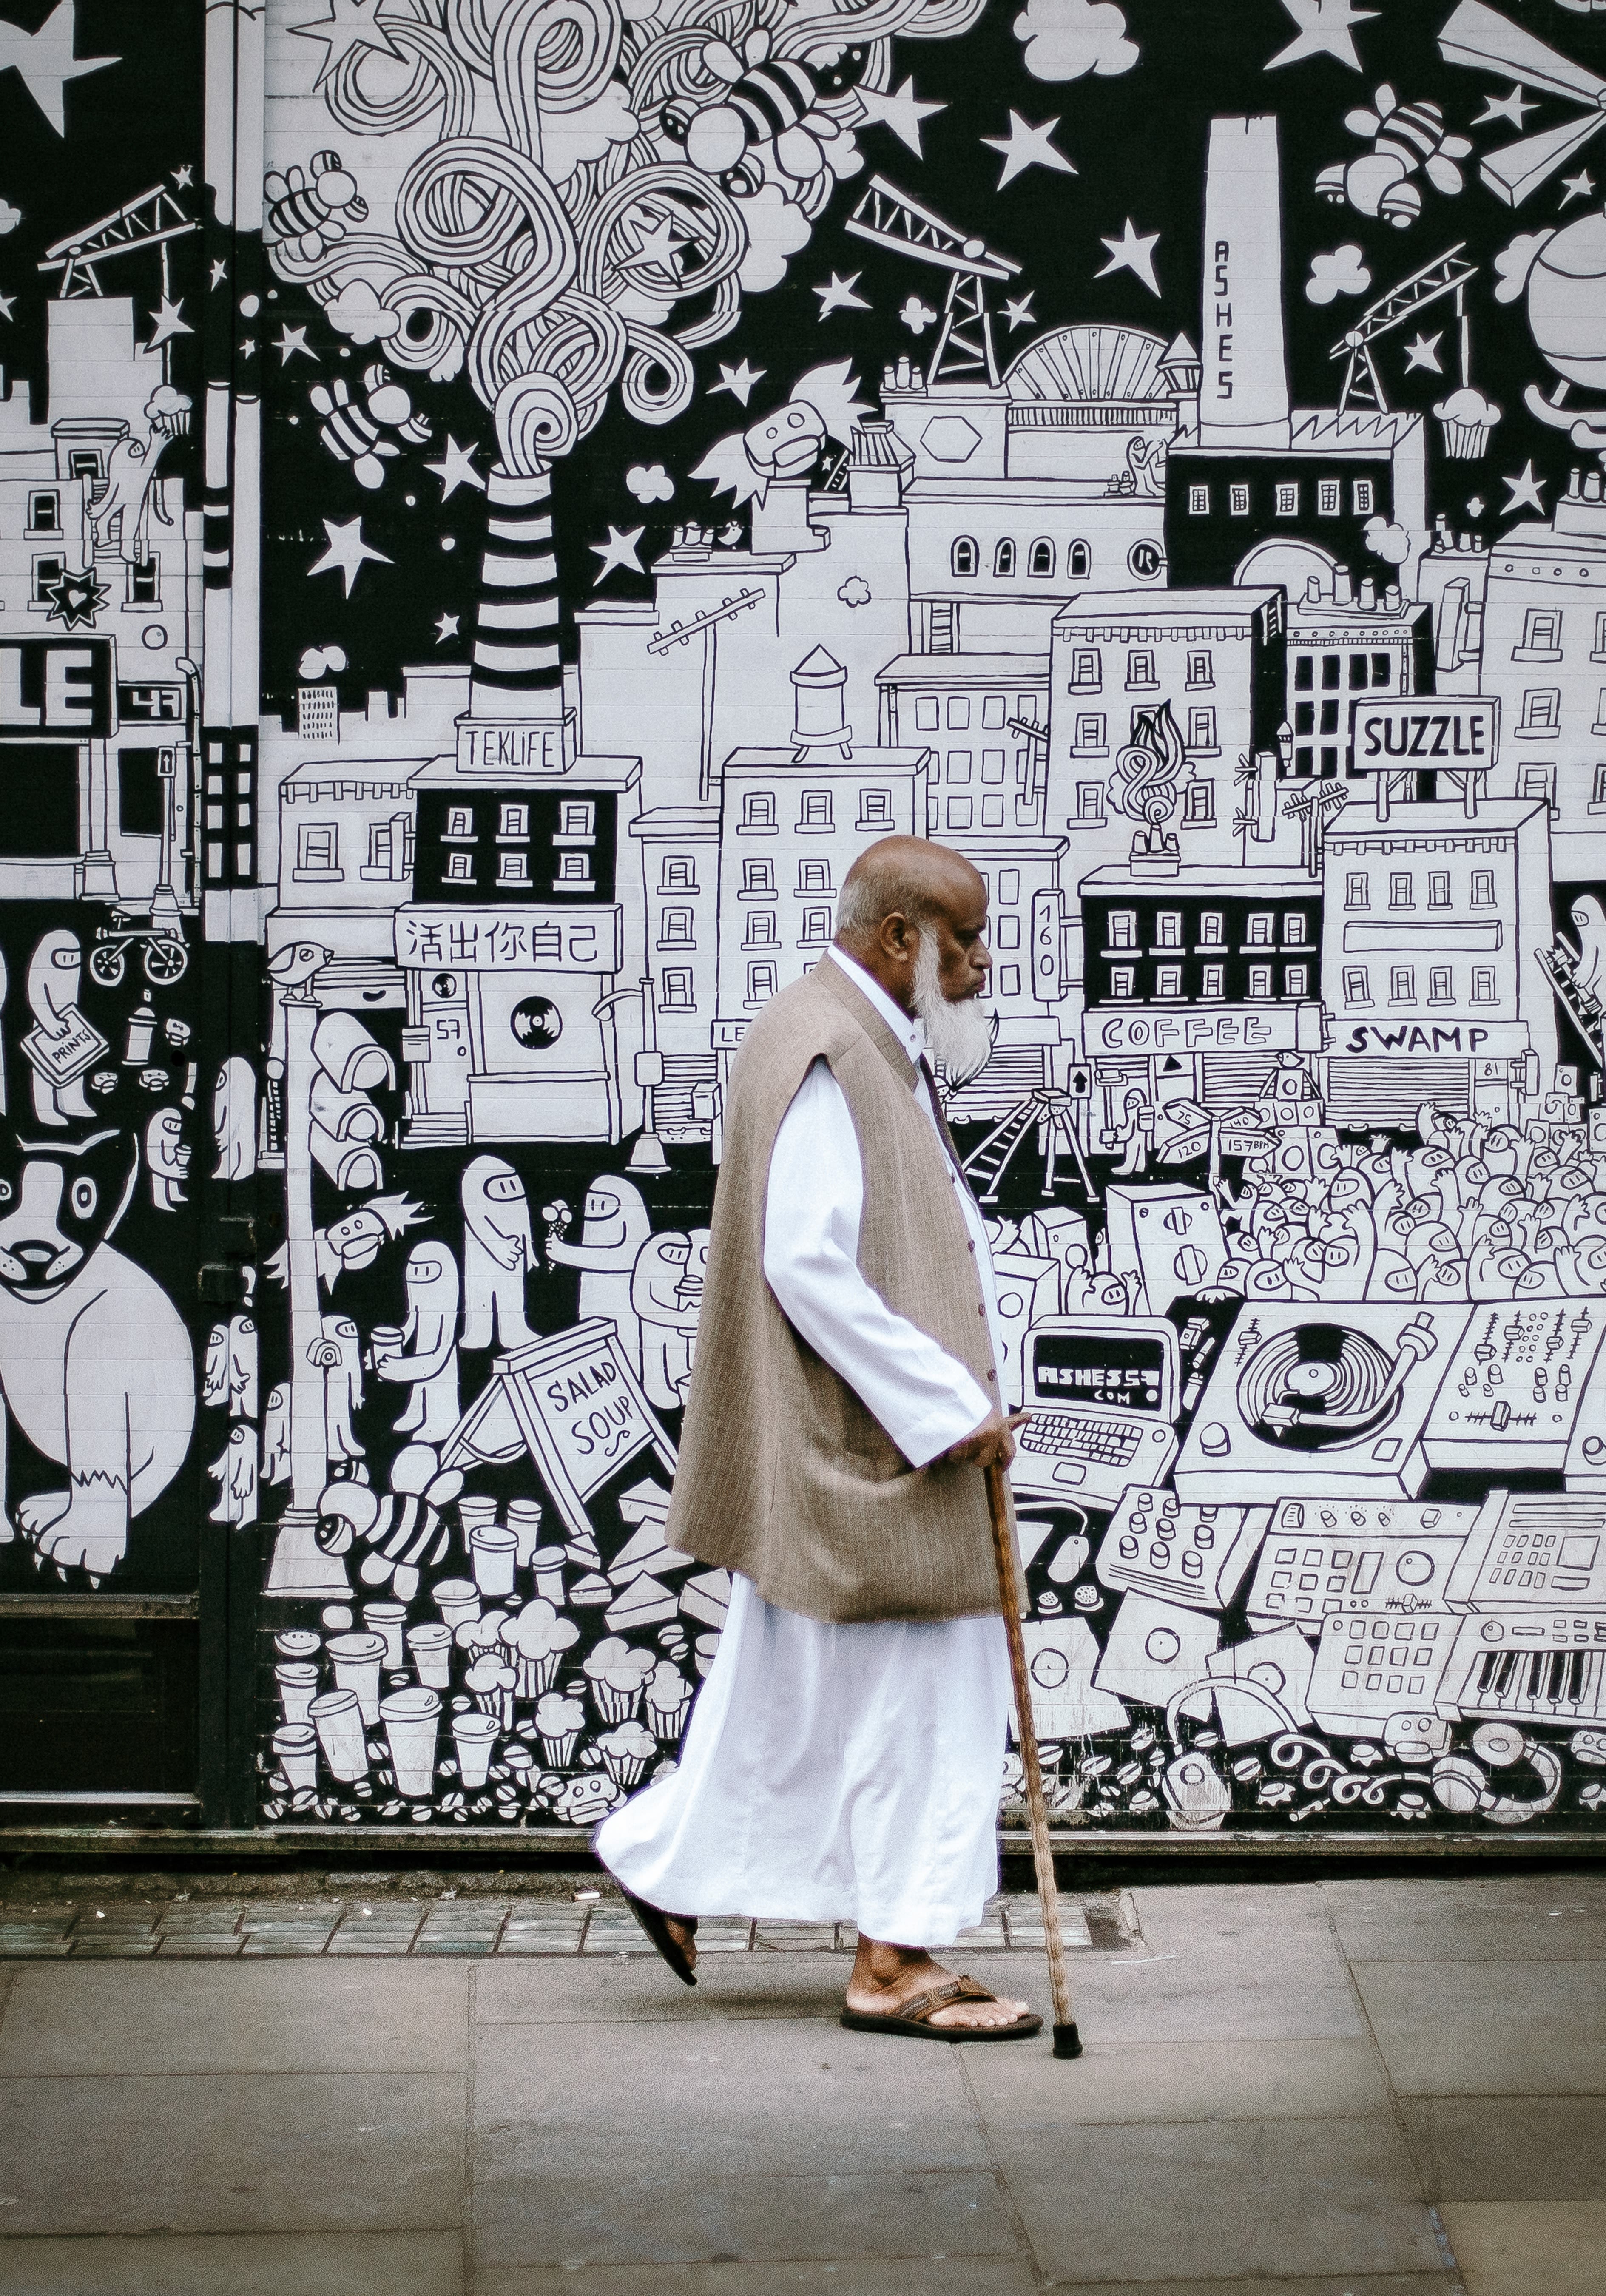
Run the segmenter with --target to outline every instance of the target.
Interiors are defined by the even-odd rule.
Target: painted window
[[[955,538],[951,549],[951,570],[955,578],[964,578],[974,577],[978,573],[979,559],[978,545],[972,537],[962,536]]]
[[[1004,537],[998,540],[995,548],[993,571],[996,578],[1003,579],[1013,578],[1016,572],[1016,545],[1012,538]]]

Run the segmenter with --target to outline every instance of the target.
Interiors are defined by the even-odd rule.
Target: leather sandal
[[[850,2030],[949,2042],[991,2042],[1030,2038],[1042,2030],[1043,2020],[1030,2012],[1007,2025],[987,2028],[960,2025],[934,2026],[930,2021],[934,2013],[959,2000],[996,2001],[998,1997],[966,1974],[910,1997],[895,2013],[868,2013],[843,2007],[840,2022]]]
[[[694,1970],[669,1928],[665,1912],[634,1895],[617,1882],[625,1902],[661,1957],[683,1983],[693,1988],[698,1983]],[[676,1917],[694,1933],[697,1926],[695,1917]]]

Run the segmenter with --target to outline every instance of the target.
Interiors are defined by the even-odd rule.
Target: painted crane
[[[928,386],[942,381],[973,382],[981,376],[994,389],[1001,382],[987,283],[1004,283],[1020,275],[1021,265],[989,249],[980,238],[960,232],[880,176],[872,178],[845,225],[848,233],[883,249],[946,270],[950,275],[941,324],[928,369]]]
[[[1457,322],[1461,387],[1470,387],[1471,340],[1465,301],[1465,284],[1476,275],[1478,266],[1464,256],[1464,243],[1459,243],[1370,305],[1330,351],[1331,359],[1348,361],[1337,403],[1340,414],[1356,411],[1389,412],[1386,394],[1371,346],[1446,296],[1454,295]]]
[[[105,291],[97,274],[100,264],[153,246],[160,249],[162,297],[171,295],[168,250],[171,241],[201,231],[200,221],[186,213],[174,189],[160,184],[109,216],[48,248],[37,267],[42,274],[61,273],[58,294],[61,300],[102,296]]]

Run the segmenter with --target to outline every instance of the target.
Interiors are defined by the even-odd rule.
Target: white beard
[[[930,938],[922,932],[916,950],[913,996],[915,1013],[924,1026],[930,1056],[957,1086],[971,1081],[986,1064],[994,1047],[994,1017],[984,1010],[979,996],[951,1002],[941,988],[937,954]]]

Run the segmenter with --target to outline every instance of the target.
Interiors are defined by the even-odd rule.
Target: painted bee
[[[857,86],[870,58],[867,45],[843,46],[825,64],[771,58],[769,33],[760,28],[749,34],[741,54],[723,40],[709,40],[701,50],[702,63],[724,83],[723,92],[712,98],[676,97],[665,105],[660,118],[662,132],[670,142],[683,145],[692,166],[720,179],[735,196],[754,196],[763,184],[766,161],[792,185],[814,183],[828,165],[823,144],[836,140],[837,124],[818,109],[821,99],[840,96]]]
[[[346,235],[347,225],[365,222],[369,212],[354,176],[341,168],[339,152],[325,150],[312,156],[309,173],[292,166],[286,175],[268,174],[263,188],[269,205],[263,234],[268,243],[290,242],[307,261],[315,261],[324,251]]]
[[[384,460],[397,457],[401,448],[383,433],[389,429],[410,443],[423,443],[431,435],[428,422],[414,414],[408,392],[393,380],[383,364],[376,362],[361,377],[365,403],[356,404],[343,377],[315,385],[308,393],[311,405],[323,420],[319,436],[325,448],[339,460],[348,462],[359,484],[370,491],[381,488],[384,476]]]
[[[1374,110],[1356,109],[1346,115],[1345,124],[1353,135],[1371,140],[1373,149],[1348,163],[1336,162],[1320,172],[1315,184],[1319,196],[1405,230],[1422,212],[1422,188],[1413,179],[1419,168],[1429,183],[1444,194],[1453,197],[1464,188],[1459,162],[1474,148],[1469,137],[1446,133],[1443,111],[1431,101],[1400,105],[1393,87],[1383,84],[1374,93]]]

